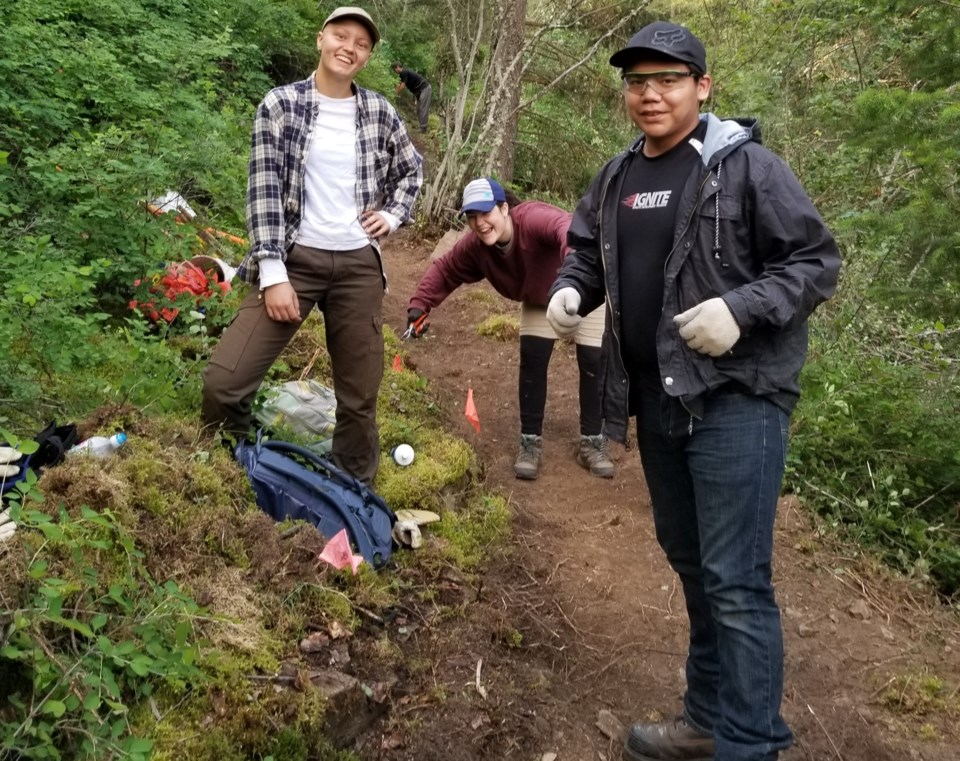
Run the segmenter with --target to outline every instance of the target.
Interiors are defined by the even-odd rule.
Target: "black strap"
[[[280,453],[297,455],[316,467],[324,471],[334,480],[341,485],[358,491],[365,500],[370,492],[367,485],[339,469],[329,460],[302,446],[288,442],[272,440],[266,440],[262,438],[263,431],[258,431],[256,446],[266,448]]]
[[[37,452],[32,455],[30,465],[36,471],[43,467],[55,465],[63,460],[67,451],[75,445],[78,439],[76,424],[69,424],[62,426],[57,426],[55,421],[47,425],[35,438],[39,446]]]

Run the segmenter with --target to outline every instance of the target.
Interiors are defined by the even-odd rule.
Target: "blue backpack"
[[[332,462],[301,446],[287,442],[264,440],[260,430],[256,442],[240,441],[234,451],[235,459],[245,468],[259,507],[279,522],[287,518],[311,522],[328,540],[345,527],[354,549],[376,568],[389,561],[392,551],[392,529],[397,517],[383,500],[363,483],[334,466]]]

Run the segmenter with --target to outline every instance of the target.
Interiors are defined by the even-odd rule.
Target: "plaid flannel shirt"
[[[284,259],[298,236],[302,215],[306,154],[319,106],[319,97],[311,78],[271,90],[257,108],[254,124],[250,156],[246,211],[250,248],[238,270],[238,276],[250,284],[259,280],[259,261],[264,258]],[[355,193],[358,216],[368,210],[387,211],[403,222],[409,219],[422,182],[422,158],[413,146],[406,129],[393,106],[378,93],[354,85],[357,107],[357,179]]]

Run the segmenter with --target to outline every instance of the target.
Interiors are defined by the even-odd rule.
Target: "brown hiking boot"
[[[711,737],[702,735],[687,723],[682,716],[671,721],[656,723],[636,723],[630,729],[623,747],[623,758],[627,761],[714,761],[714,741]]]
[[[614,464],[609,458],[606,452],[606,437],[601,434],[590,436],[581,435],[577,453],[577,462],[595,476],[603,478],[612,478],[615,470]]]
[[[542,454],[542,436],[530,434],[520,434],[520,446],[514,467],[516,478],[532,481],[538,477]]]

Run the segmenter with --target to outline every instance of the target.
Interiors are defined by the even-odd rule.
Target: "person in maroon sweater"
[[[514,469],[518,478],[530,480],[538,477],[542,456],[542,430],[546,398],[548,365],[557,335],[546,320],[547,293],[568,250],[566,240],[572,214],[557,207],[537,201],[520,202],[492,178],[477,178],[465,186],[460,214],[465,215],[470,232],[449,251],[433,263],[421,279],[408,305],[408,326],[413,337],[420,335],[424,316],[438,306],[460,285],[487,280],[501,296],[521,303],[519,393],[521,434],[519,450]],[[604,310],[602,306],[584,318],[574,338],[579,371],[580,437],[576,460],[594,476],[611,478],[615,468],[606,451],[606,439],[602,432],[598,379],[600,348],[604,325]]]

